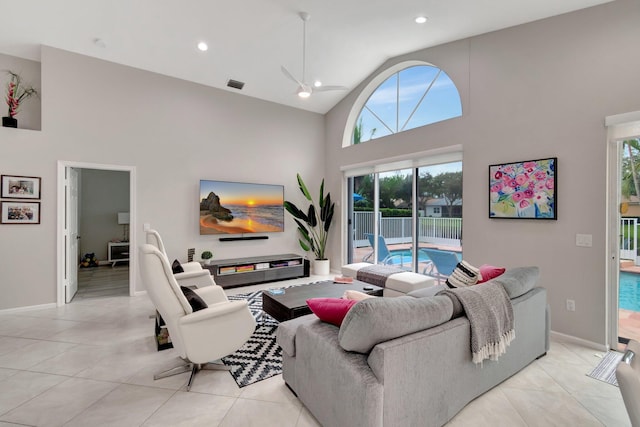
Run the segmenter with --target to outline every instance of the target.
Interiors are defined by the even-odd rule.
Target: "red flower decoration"
[[[7,87],[6,103],[8,106],[8,113],[9,117],[14,118],[17,114],[21,102],[32,96],[37,96],[38,92],[32,86],[26,87],[21,85],[21,79],[19,75],[10,71],[7,72],[11,77]]]

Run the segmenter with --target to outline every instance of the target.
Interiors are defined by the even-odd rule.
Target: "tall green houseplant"
[[[308,251],[312,251],[318,260],[326,260],[325,252],[329,230],[331,225],[334,212],[335,204],[331,201],[331,197],[329,192],[324,196],[324,178],[322,181],[319,193],[318,205],[315,204],[300,174],[297,174],[297,179],[300,190],[305,197],[310,203],[306,213],[290,201],[284,201],[285,209],[293,216],[298,228],[300,236],[299,243],[303,250]]]

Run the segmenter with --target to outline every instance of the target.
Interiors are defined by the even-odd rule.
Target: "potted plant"
[[[330,271],[330,264],[328,259],[325,255],[328,233],[331,225],[334,212],[335,203],[331,202],[331,197],[329,192],[324,196],[324,178],[322,181],[319,193],[318,205],[315,204],[300,174],[297,174],[297,179],[300,190],[309,203],[306,213],[290,201],[284,201],[285,209],[293,216],[298,228],[300,237],[299,242],[303,250],[313,252],[315,256],[314,267],[314,273],[320,275],[328,275]]]
[[[17,119],[14,117],[17,115],[21,103],[32,96],[37,96],[38,94],[37,90],[31,86],[26,86],[22,84],[21,78],[18,74],[11,71],[7,71],[10,77],[9,83],[7,85],[6,102],[8,106],[8,116],[2,118],[2,125],[5,127],[10,127],[17,128]]]
[[[201,257],[207,265],[210,264],[211,260],[213,256],[212,252],[208,250],[202,252]]]

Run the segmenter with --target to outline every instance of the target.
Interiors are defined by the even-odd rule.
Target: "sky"
[[[220,199],[222,205],[283,205],[284,190],[282,185],[273,185],[218,181],[200,180],[200,200],[207,197],[209,193],[213,191]]]
[[[402,130],[407,130],[455,117],[461,116],[462,111],[459,93],[453,82],[446,73],[436,67],[424,65],[407,68],[391,76],[378,87],[367,101],[356,123],[362,119],[362,141],[366,141],[395,133]]]

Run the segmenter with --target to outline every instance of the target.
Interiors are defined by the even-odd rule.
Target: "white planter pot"
[[[316,275],[329,275],[330,273],[330,261],[328,260],[314,260],[313,263],[313,273]]]

